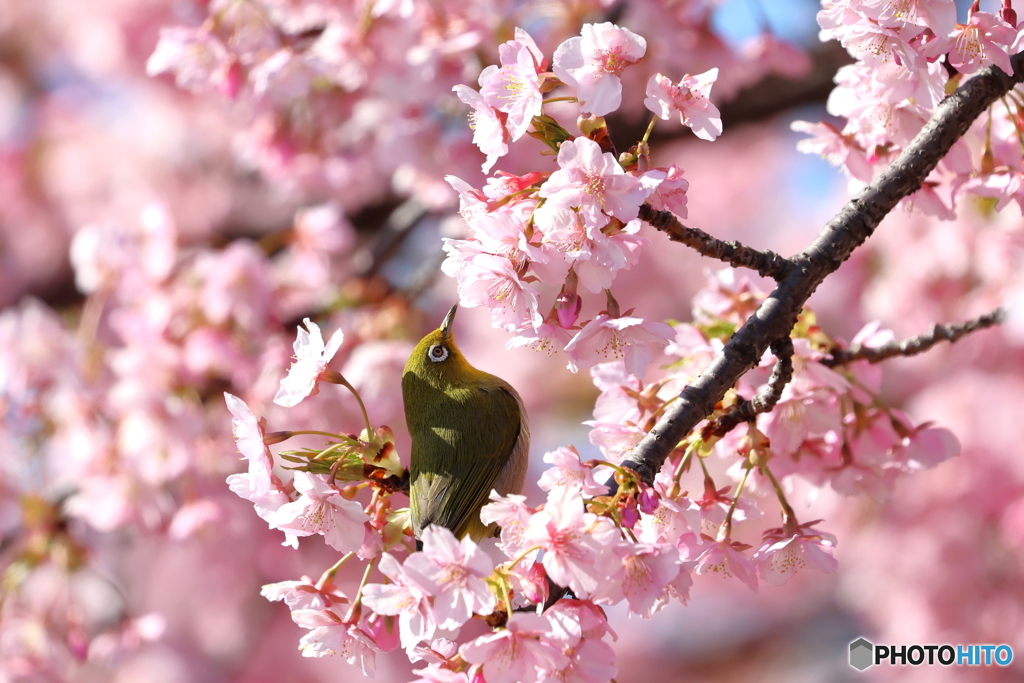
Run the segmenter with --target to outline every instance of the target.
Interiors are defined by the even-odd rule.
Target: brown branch
[[[787,335],[773,343],[771,347],[777,361],[765,389],[749,400],[743,401],[724,414],[713,420],[703,429],[704,435],[722,437],[741,423],[753,421],[757,415],[771,411],[779,401],[785,387],[792,379],[794,369],[792,359],[794,352],[792,339]]]
[[[882,219],[904,198],[919,190],[924,180],[978,116],[1024,78],[1024,52],[1010,58],[1015,71],[1012,78],[993,65],[982,70],[939,104],[930,120],[899,157],[830,221],[807,249],[789,259],[793,266],[790,272],[773,290],[759,308],[733,336],[701,376],[686,388],[653,428],[632,451],[622,464],[636,470],[649,485],[669,453],[711,410],[737,380],[757,363],[771,342],[789,334],[803,305],[824,279],[838,268],[874,231]]]
[[[837,348],[832,351],[830,357],[824,359],[820,362],[829,367],[835,367],[859,360],[865,360],[871,363],[876,363],[895,356],[912,356],[924,352],[941,341],[955,342],[971,332],[1000,324],[1005,318],[1005,309],[997,308],[989,312],[970,320],[958,324],[934,325],[928,333],[900,340],[894,340],[876,347],[868,347],[858,344],[846,349]]]
[[[675,215],[668,211],[655,210],[648,204],[643,204],[640,209],[639,218],[668,235],[671,240],[685,244],[705,256],[721,260],[734,266],[752,269],[762,275],[779,281],[785,278],[793,268],[793,263],[771,251],[760,251],[746,246],[736,241],[727,242],[713,237],[700,229],[684,226]]]

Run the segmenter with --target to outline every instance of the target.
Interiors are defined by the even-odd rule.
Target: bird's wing
[[[418,464],[414,469],[411,490],[414,530],[417,534],[430,523],[444,526],[460,536],[471,527],[479,524],[478,511],[486,502],[499,474],[512,456],[522,428],[520,403],[511,389],[503,383],[469,390],[459,401],[443,402],[433,414],[432,425],[421,433],[414,446],[413,460]],[[437,455],[425,464],[417,452],[420,448]]]

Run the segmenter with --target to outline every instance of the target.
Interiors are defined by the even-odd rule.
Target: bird
[[[422,531],[431,524],[450,529],[458,539],[469,536],[475,543],[495,533],[494,525],[485,525],[480,519],[480,508],[488,502],[491,489],[502,495],[521,492],[527,471],[529,452],[529,427],[522,399],[511,385],[500,378],[477,369],[468,362],[455,343],[452,326],[458,308],[457,304],[450,309],[439,328],[428,334],[415,346],[405,366],[402,378],[402,391],[406,421],[412,442],[409,492],[412,529],[418,546]]]

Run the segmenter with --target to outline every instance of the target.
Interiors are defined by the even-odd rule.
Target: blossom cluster
[[[615,158],[603,117],[620,108],[623,71],[642,60],[648,47],[642,37],[611,23],[584,25],[580,36],[565,41],[555,50],[550,69],[531,36],[521,29],[500,48],[501,65],[486,68],[479,77],[480,91],[456,85],[458,96],[471,107],[476,142],[487,156],[483,169],[488,171],[514,142],[528,134],[547,143],[557,154],[558,170],[534,172],[519,176],[499,171],[481,190],[452,175],[447,179],[460,194],[460,211],[469,228],[469,239],[446,239],[444,273],[457,278],[462,305],[488,307],[494,326],[516,334],[508,346],[528,345],[551,352],[565,350],[571,370],[591,367],[602,360],[622,357],[631,373],[641,377],[654,354],[672,338],[669,327],[621,311],[610,290],[617,273],[634,265],[647,240],[639,236],[639,209],[645,202],[685,218],[687,182],[678,166],[651,167],[646,137],[622,157]],[[661,73],[650,76],[645,104],[660,120],[675,117],[705,140],[713,140],[723,131],[718,111],[708,98],[719,71],[714,68],[698,76],[685,75],[677,84]],[[581,136],[574,137],[545,111],[544,93],[561,86],[568,92],[547,102],[573,100],[579,104]],[[592,319],[579,321],[584,299],[581,293],[604,296],[607,306]],[[542,307],[542,286],[559,287],[550,308]]]
[[[828,123],[795,122],[792,129],[812,135],[797,146],[803,152],[820,154],[849,175],[854,189],[870,181],[895,158],[922,128],[946,94],[984,67],[994,65],[1011,74],[1010,57],[1024,49],[1024,24],[1019,24],[1011,2],[1005,0],[996,14],[979,10],[979,2],[971,4],[966,23],[958,23],[954,0],[824,0],[818,16],[821,40],[838,40],[857,61],[840,69],[827,105],[828,113],[846,120],[841,130]],[[968,195],[995,199],[998,209],[1015,200],[1021,203],[1021,180],[1024,176],[1021,120],[1022,92],[1017,88],[993,104],[930,175],[921,190],[905,200],[929,215],[949,221],[958,215],[958,204]]]

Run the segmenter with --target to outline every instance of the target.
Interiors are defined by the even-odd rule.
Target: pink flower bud
[[[643,485],[638,500],[640,510],[646,514],[654,514],[659,506],[660,502],[660,498],[654,489]]]
[[[630,498],[626,503],[622,510],[621,515],[622,525],[628,528],[632,529],[640,519],[640,516],[635,499]]]

